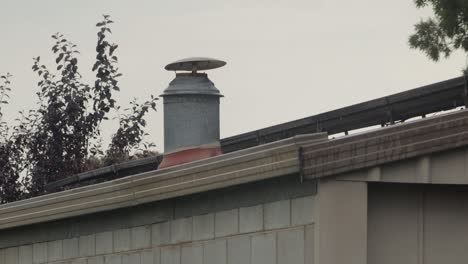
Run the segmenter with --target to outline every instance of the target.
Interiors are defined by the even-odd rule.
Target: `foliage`
[[[432,6],[435,16],[434,18],[430,18],[421,21],[415,25],[415,33],[409,37],[409,44],[411,48],[418,49],[424,52],[432,60],[437,61],[442,57],[448,58],[452,52],[459,49],[468,53],[468,1],[464,0],[415,0],[415,3],[418,8],[423,8],[428,6]],[[468,68],[464,70],[467,73]]]
[[[107,165],[128,159],[127,155],[133,149],[137,149],[145,136],[144,128],[146,125],[146,120],[143,118],[150,109],[156,110],[156,104],[155,100],[158,99],[151,96],[151,100],[140,105],[135,99],[130,102],[131,108],[125,109],[125,113],[119,117],[119,127],[117,131],[114,135],[111,143],[106,153],[106,158],[103,162]],[[148,153],[150,153],[149,149],[155,145],[152,143],[143,143],[144,149],[140,149],[144,156]]]
[[[84,83],[78,67],[78,51],[75,45],[58,32],[51,37],[56,41],[52,48],[55,57],[56,69],[55,74],[41,63],[41,57],[34,58],[32,68],[39,76],[37,109],[21,114],[21,118],[17,120],[18,124],[10,128],[2,119],[2,106],[7,103],[11,74],[1,76],[0,99],[0,203],[10,202],[23,197],[39,195],[44,193],[46,184],[95,167],[97,160],[104,160],[109,163],[131,158],[131,153],[140,148],[144,135],[145,115],[151,109],[155,109],[157,97],[140,104],[134,100],[119,121],[120,125],[113,137],[108,150],[104,153],[101,149],[100,125],[104,120],[108,120],[111,111],[119,109],[113,95],[120,90],[118,79],[122,75],[117,68],[118,58],[115,53],[119,45],[110,42],[109,37],[112,32],[109,25],[114,22],[105,14],[103,21],[96,24],[98,29],[96,51],[96,60],[92,68],[96,78],[93,85]],[[145,146],[155,146],[145,142]]]
[[[23,156],[23,150],[22,146],[26,138],[23,136],[25,135],[24,131],[27,126],[22,122],[18,125],[13,127],[11,132],[7,124],[3,119],[2,109],[5,104],[8,104],[7,98],[9,98],[9,91],[11,91],[10,84],[10,78],[12,77],[9,73],[6,75],[0,76],[0,203],[4,203],[18,199],[22,197],[22,192],[20,180],[20,173],[23,169],[21,160]]]

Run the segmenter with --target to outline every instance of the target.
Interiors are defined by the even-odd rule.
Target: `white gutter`
[[[107,182],[29,199],[0,206],[0,229],[3,229],[49,221],[132,206],[155,201],[251,182],[299,172],[299,159],[298,152],[300,145],[326,140],[328,136],[324,133],[303,135],[211,158],[165,169],[147,172]]]

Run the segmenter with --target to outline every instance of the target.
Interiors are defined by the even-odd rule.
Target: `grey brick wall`
[[[313,263],[313,249],[314,229],[313,218],[314,196],[307,196],[298,198],[279,201],[221,211],[197,216],[180,218],[150,225],[139,226],[98,233],[66,239],[7,248],[0,250],[0,264],[131,264],[243,264],[247,263],[254,264],[309,264]]]

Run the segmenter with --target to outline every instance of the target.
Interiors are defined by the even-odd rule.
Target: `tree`
[[[92,68],[96,75],[95,82],[91,85],[84,83],[78,67],[78,51],[73,43],[66,39],[63,34],[57,33],[51,36],[55,41],[52,50],[55,55],[56,71],[52,72],[46,65],[41,64],[40,57],[34,58],[32,68],[39,76],[37,96],[38,100],[37,109],[21,112],[16,124],[10,127],[2,119],[2,106],[8,103],[8,94],[10,90],[10,73],[0,77],[0,125],[0,204],[45,193],[46,184],[89,169],[89,164],[96,164],[95,160],[104,160],[108,164],[131,158],[131,154],[143,144],[148,148],[155,144],[142,143],[144,138],[145,115],[151,109],[155,110],[157,98],[153,97],[141,104],[135,100],[131,102],[131,107],[127,109],[119,117],[119,128],[113,136],[107,151],[103,151],[101,147],[100,127],[102,122],[109,119],[109,114],[120,108],[112,95],[120,90],[118,79],[122,75],[117,67],[118,59],[115,53],[119,45],[110,42],[109,37],[112,32],[110,26],[113,22],[108,15],[104,15],[104,19],[96,24],[97,28],[96,60]]]
[[[442,57],[448,58],[452,52],[459,49],[468,53],[468,1],[464,0],[415,0],[415,3],[418,8],[423,8],[428,6],[432,6],[435,16],[421,21],[415,25],[415,33],[409,37],[409,44],[411,48],[418,49],[424,52],[428,57],[434,61],[438,61]],[[463,71],[466,75],[468,72],[468,67]]]
[[[22,159],[24,152],[23,146],[26,138],[25,130],[27,130],[27,126],[24,122],[20,122],[19,125],[15,126],[11,129],[3,119],[2,109],[4,105],[8,104],[7,98],[9,98],[10,83],[11,74],[7,73],[8,74],[0,76],[0,203],[4,203],[9,201],[13,201],[19,199],[23,196],[20,181],[20,172],[24,169]]]

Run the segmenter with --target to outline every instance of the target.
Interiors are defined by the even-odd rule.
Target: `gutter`
[[[299,145],[327,140],[327,134],[321,133],[308,135],[303,135],[280,141],[181,165],[138,174],[107,182],[50,194],[0,206],[0,229],[3,229],[66,218],[86,214],[133,206],[139,204],[157,201],[200,192],[216,189],[297,173],[301,170],[298,154]]]
[[[466,109],[442,115],[423,119],[405,124],[392,126],[377,130],[310,145],[303,146],[303,153],[305,161],[303,171],[305,179],[314,179],[331,176],[399,161],[464,147],[468,146],[468,110]]]

